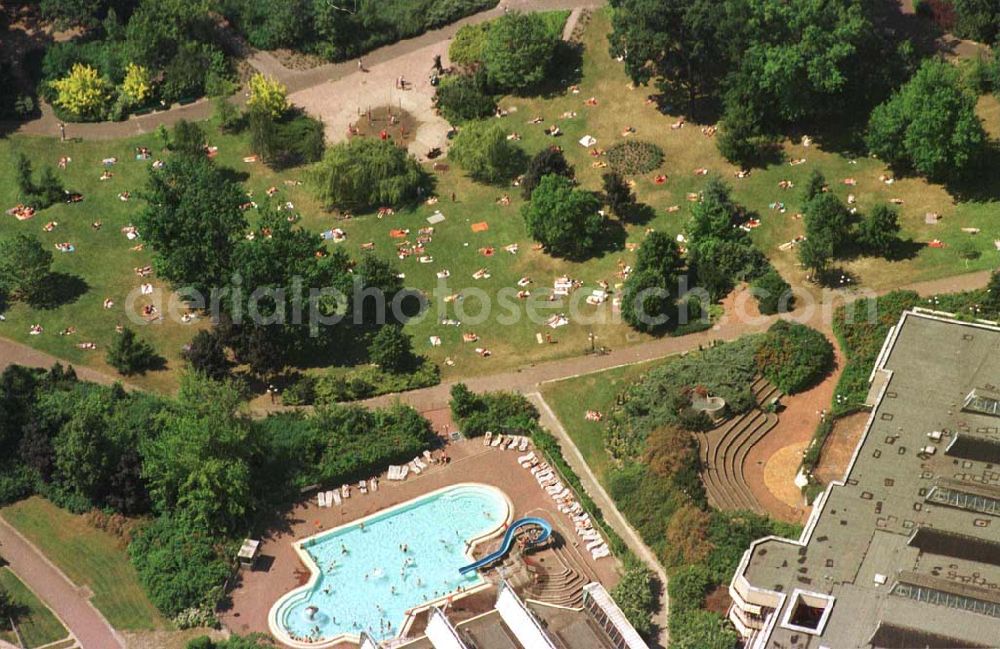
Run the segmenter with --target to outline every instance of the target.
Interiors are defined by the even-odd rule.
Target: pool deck
[[[315,495],[289,511],[281,525],[275,527],[263,541],[258,567],[254,571],[243,570],[238,585],[231,592],[231,606],[220,614],[222,621],[231,631],[242,634],[253,632],[269,633],[267,619],[270,608],[280,597],[308,580],[310,573],[295,553],[293,542],[339,526],[447,486],[465,482],[485,483],[501,489],[514,504],[514,518],[530,515],[545,517],[596,578],[610,588],[618,582],[617,564],[611,557],[595,561],[578,541],[570,519],[556,509],[553,502],[528,472],[518,465],[516,459],[521,453],[484,447],[480,439],[447,444],[443,451],[452,459],[448,465],[432,464],[418,477],[411,473],[404,482],[390,482],[380,478],[378,492],[362,495],[355,489],[341,507],[318,508]],[[434,458],[440,457],[442,451],[434,451]],[[344,647],[357,645],[341,643]]]

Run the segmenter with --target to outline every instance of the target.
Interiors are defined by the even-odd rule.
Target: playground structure
[[[549,522],[541,518],[533,517],[528,517],[513,521],[505,533],[499,548],[495,551],[476,561],[459,569],[459,572],[463,575],[490,565],[504,558],[509,552],[514,542],[516,534],[521,528],[530,527],[540,528],[541,532],[537,537],[528,541],[525,547],[538,545],[546,542],[551,537],[552,528]]]

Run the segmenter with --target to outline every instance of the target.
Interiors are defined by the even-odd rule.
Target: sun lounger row
[[[410,470],[410,468],[406,465],[396,466],[398,465],[390,465],[388,470],[387,479],[391,481],[400,481],[405,480]]]
[[[553,498],[559,511],[571,517],[578,533],[587,541],[587,549],[595,560],[610,556],[610,551],[600,534],[592,527],[589,516],[575,499],[572,490],[561,482],[553,468],[547,462],[541,461],[533,451],[518,458],[519,464],[533,475],[540,486]]]
[[[487,431],[484,437],[484,446],[497,447],[508,450],[517,450],[522,453],[527,450],[530,443],[529,437],[524,436],[495,434],[491,431]]]
[[[324,508],[341,505],[343,500],[350,498],[350,486],[345,484],[338,490],[332,490],[322,491],[317,494],[318,507]],[[375,492],[378,490],[378,482],[377,478],[373,477],[367,481],[359,481],[357,487],[362,494],[366,494],[370,491]],[[391,474],[394,467],[390,467],[390,476]]]

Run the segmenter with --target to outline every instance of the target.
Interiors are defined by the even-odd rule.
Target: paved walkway
[[[70,631],[84,649],[124,649],[125,643],[103,616],[90,602],[88,591],[75,585],[26,539],[4,520],[0,519],[0,553],[9,564],[9,568],[46,604]]]
[[[639,535],[619,511],[593,472],[583,456],[547,403],[538,391],[526,395],[538,408],[541,416],[540,423],[557,437],[563,456],[580,479],[584,489],[595,503],[607,522],[644,564],[658,576],[663,588],[663,593],[660,599],[662,606],[659,612],[653,618],[660,631],[658,646],[665,648],[669,646],[668,618],[669,614],[669,598],[666,593],[668,577],[655,554],[644,542]]]
[[[510,10],[527,11],[544,11],[560,9],[590,8],[604,6],[604,0],[509,0],[490,10],[478,13],[438,29],[376,49],[362,57],[366,68],[386,63],[391,67],[401,67],[409,65],[414,53],[433,45],[447,49],[447,42],[463,25],[479,23],[503,15],[502,5]],[[90,140],[105,140],[145,134],[155,131],[159,125],[171,126],[181,119],[192,120],[208,119],[213,113],[212,100],[202,99],[185,106],[176,105],[170,109],[117,122],[85,123],[66,123],[66,137]],[[338,63],[331,63],[304,70],[294,70],[287,68],[271,53],[264,51],[252,51],[246,60],[256,69],[278,79],[287,86],[289,95],[330,82],[340,80],[358,72],[357,59]],[[18,125],[17,132],[28,135],[59,137],[59,120],[49,105],[43,103],[41,118]],[[241,105],[246,100],[241,91],[229,100]],[[423,63],[429,73],[432,58],[428,58]],[[330,97],[331,102],[338,98]]]

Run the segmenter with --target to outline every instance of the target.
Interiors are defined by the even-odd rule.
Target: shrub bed
[[[662,164],[664,155],[660,147],[652,143],[636,140],[628,140],[614,144],[606,152],[608,165],[615,171],[624,175],[635,175],[648,173],[656,169]]]

